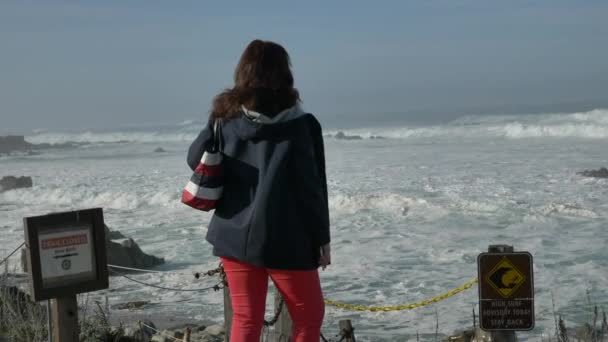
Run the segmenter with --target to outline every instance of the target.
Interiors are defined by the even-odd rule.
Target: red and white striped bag
[[[209,211],[215,209],[219,200],[222,196],[223,190],[224,179],[222,163],[223,159],[222,153],[223,151],[221,140],[221,122],[217,119],[214,123],[214,138],[212,150],[204,152],[199,163],[196,168],[189,181],[182,192],[181,201],[190,207],[204,211]]]

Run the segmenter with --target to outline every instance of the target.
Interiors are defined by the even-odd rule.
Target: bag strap
[[[221,119],[217,119],[214,121],[213,128],[213,151],[211,152],[223,152],[223,146],[221,130]]]

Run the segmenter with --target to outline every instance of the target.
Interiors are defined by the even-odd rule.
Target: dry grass
[[[32,302],[29,297],[15,287],[3,285],[0,279],[0,337],[12,342],[28,342],[47,341],[48,335],[48,320],[46,307]],[[139,340],[134,338],[124,337],[124,327],[112,328],[109,323],[106,311],[98,302],[93,303],[87,303],[79,309],[79,331],[79,342],[130,342]],[[88,308],[88,304],[92,304],[92,308]]]
[[[551,336],[547,338],[541,338],[541,342],[608,342],[608,321],[605,309],[600,310],[596,304],[592,304],[590,293],[587,290],[587,303],[590,310],[589,321],[578,327],[567,327],[565,322],[562,316],[556,312],[554,300],[552,296],[553,306],[553,313],[556,327],[554,336]]]
[[[43,341],[47,340],[47,327],[45,323],[47,320],[46,308],[31,302],[28,297],[21,292],[16,287],[6,286],[2,286],[2,280],[0,280],[0,336],[4,336],[11,341],[20,342]]]
[[[48,340],[48,318],[46,305],[41,305],[32,301],[30,297],[10,282],[10,275],[17,272],[9,272],[9,266],[6,262],[3,266],[5,272],[0,274],[0,342],[4,339],[13,342],[40,342]],[[113,328],[109,325],[107,302],[105,308],[98,302],[90,302],[88,294],[79,297],[79,316],[80,342],[128,342],[137,341],[137,339],[125,337],[123,327]]]
[[[0,276],[0,337],[6,338],[10,341],[21,342],[42,341],[46,341],[48,334],[46,322],[47,318],[46,308],[39,305],[31,301],[29,297],[15,286],[11,286],[9,282],[10,264],[7,260],[3,265],[4,271]],[[17,270],[13,269],[13,273]]]

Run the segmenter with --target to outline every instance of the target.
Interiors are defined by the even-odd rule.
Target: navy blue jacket
[[[269,124],[258,123],[243,113],[238,118],[221,121],[221,138],[223,143],[224,191],[209,226],[206,238],[213,246],[214,256],[229,257],[263,267],[292,270],[308,270],[317,268],[321,246],[330,242],[330,231],[323,139],[320,123],[309,113],[286,121]],[[205,149],[210,149],[213,143],[212,122],[209,122],[189,148],[188,163],[192,170],[196,167]]]

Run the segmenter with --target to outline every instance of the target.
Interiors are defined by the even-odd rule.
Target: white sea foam
[[[577,204],[569,203],[550,203],[534,210],[537,213],[546,216],[560,215],[565,216],[569,216],[591,218],[596,218],[599,216],[592,210],[586,209]]]
[[[0,193],[0,203],[10,203],[14,205],[33,206],[70,207],[78,206],[93,207],[101,207],[119,210],[134,210],[143,207],[149,206],[169,208],[174,208],[180,206],[179,197],[179,192],[175,193],[164,191],[149,193],[138,192],[115,189],[108,191],[97,191],[90,188],[77,187],[73,188],[56,188],[44,189],[36,187],[32,189],[19,189]]]
[[[190,142],[196,137],[196,133],[192,132],[183,132],[185,131],[167,133],[155,132],[114,132],[98,133],[90,132],[78,133],[45,132],[28,136],[25,137],[27,141],[33,143],[42,143],[59,144],[71,142],[83,144],[120,143],[144,143],[167,142]]]
[[[606,279],[608,204],[606,181],[576,177],[576,171],[605,166],[606,160],[602,131],[589,131],[588,127],[606,128],[608,111],[598,110],[586,113],[469,117],[445,125],[371,130],[350,133],[416,138],[415,144],[395,138],[379,141],[363,140],[356,143],[326,140],[332,223],[332,241],[335,265],[321,274],[325,294],[332,299],[377,305],[416,302],[455,288],[476,275],[476,255],[496,243],[511,244],[534,255],[537,320],[538,329],[552,330],[554,325],[551,293],[555,292],[556,310],[578,326],[587,318],[586,314],[568,310],[585,307],[587,288],[598,302],[607,303]],[[212,215],[189,209],[179,202],[179,191],[190,175],[184,160],[185,148],[170,148],[163,156],[151,153],[151,146],[137,144],[164,141],[187,142],[197,134],[195,128],[175,125],[134,127],[132,132],[74,134],[38,132],[39,142],[63,142],[73,140],[104,142],[131,141],[126,153],[116,154],[123,146],[101,144],[93,148],[44,152],[38,156],[2,158],[0,166],[3,175],[32,175],[35,187],[0,193],[0,252],[23,241],[22,217],[94,206],[103,207],[106,224],[135,239],[145,252],[167,258],[167,264],[160,268],[172,272],[158,276],[135,275],[143,280],[173,287],[195,288],[208,285],[186,275],[217,266],[200,226],[207,226]],[[473,289],[431,306],[399,313],[361,313],[353,317],[362,341],[414,340],[417,332],[434,332],[436,308],[440,314],[441,332],[449,332],[471,324],[467,314],[478,299]],[[143,287],[117,277],[111,281],[110,304],[152,298],[169,314],[222,320],[222,295],[215,292],[197,294],[191,302],[175,303],[192,295]],[[327,307],[325,332],[333,329],[335,323],[350,313]],[[518,334],[522,341],[533,340],[541,333]],[[158,305],[142,309],[142,316],[159,309]],[[550,139],[559,136],[586,138],[573,142],[569,139]],[[473,137],[474,141],[453,137]]]
[[[451,137],[502,137],[515,139],[522,138],[562,137],[597,139],[608,138],[608,109],[597,109],[587,112],[564,114],[552,114],[493,116],[467,116],[444,125],[426,126],[409,126],[394,128],[361,129],[346,131],[346,135],[357,135],[363,138],[380,137],[401,139],[416,138]],[[186,120],[174,126],[172,130],[167,128],[157,131],[132,131],[96,132],[90,131],[77,133],[57,132],[38,130],[33,134],[25,137],[30,143],[43,143],[58,144],[70,142],[86,144],[117,143],[189,142],[193,140],[201,126],[196,120]],[[335,135],[338,131],[328,131],[329,135]]]
[[[501,137],[513,139],[526,138],[560,137],[594,139],[601,139],[608,138],[608,109],[597,109],[589,112],[566,114],[553,114],[486,116],[468,116],[454,121],[448,124],[431,126],[410,126],[395,128],[361,129],[346,131],[346,135],[358,135],[364,138],[376,136],[399,139],[418,138],[453,137],[475,137],[479,138],[490,137]],[[337,132],[329,132],[332,136]]]
[[[356,194],[350,195],[338,193],[330,196],[329,200],[330,210],[343,213],[355,213],[362,210],[379,210],[387,213],[401,215],[407,215],[412,206],[419,206],[427,204],[425,200],[412,198],[393,193],[379,194]]]

